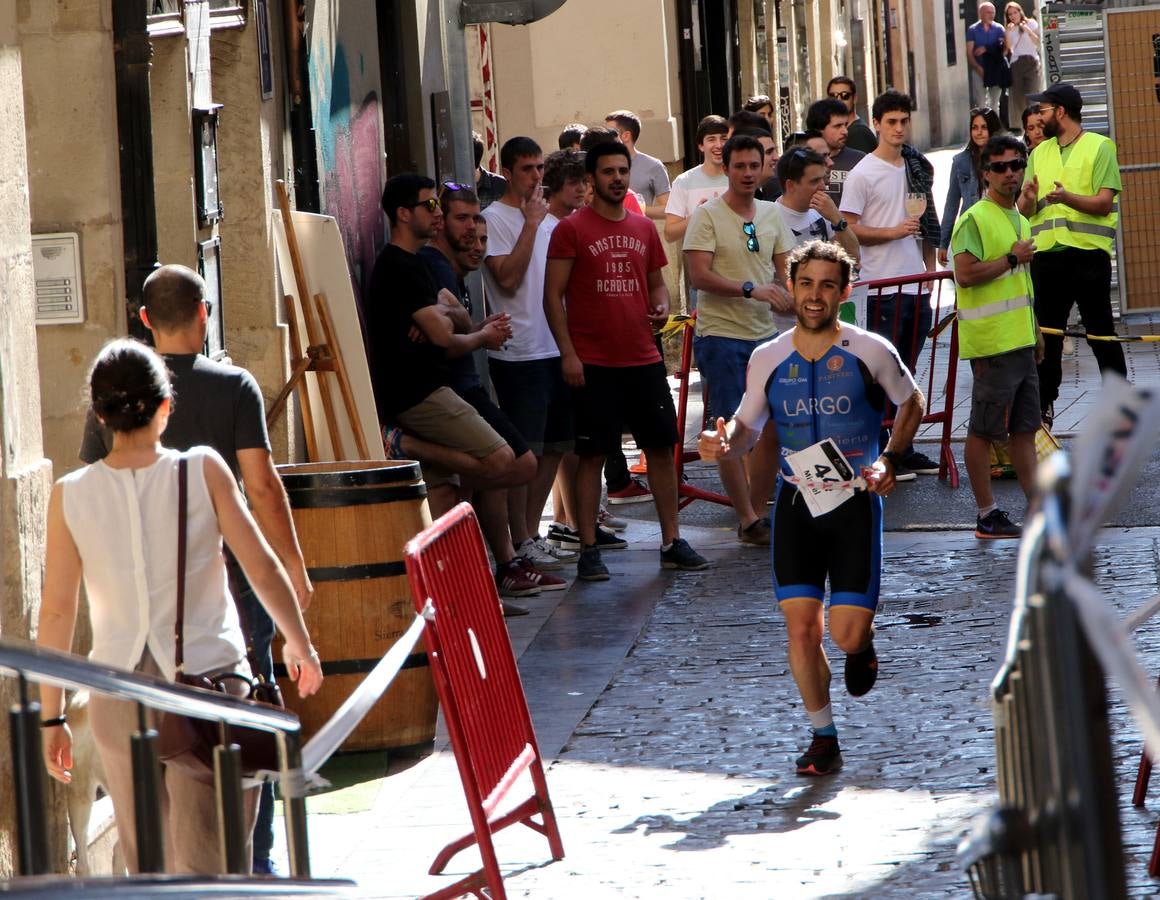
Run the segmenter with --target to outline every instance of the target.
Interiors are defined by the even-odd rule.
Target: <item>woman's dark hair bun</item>
[[[92,407],[97,416],[114,432],[130,432],[145,427],[151,422],[162,402],[172,396],[169,376],[164,360],[153,350],[143,343],[129,339],[118,339],[107,344],[97,356],[89,376]]]

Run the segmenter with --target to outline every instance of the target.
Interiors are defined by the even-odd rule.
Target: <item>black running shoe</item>
[[[976,531],[975,535],[977,539],[989,540],[1006,539],[1019,539],[1022,533],[1021,527],[1012,523],[1006,512],[1000,509],[994,509],[984,517],[977,517]]]
[[[602,562],[600,551],[595,545],[582,548],[577,564],[577,579],[584,581],[602,581],[609,580],[610,576],[609,570]]]
[[[665,569],[676,569],[690,571],[703,570],[709,568],[709,562],[697,552],[682,538],[676,538],[669,549],[660,551],[661,567]]]
[[[821,776],[835,774],[842,766],[843,762],[837,737],[814,734],[813,739],[808,749],[796,761],[796,773],[800,775]]]
[[[912,450],[912,452],[902,459],[901,466],[904,470],[918,474],[931,475],[938,475],[939,471],[939,462],[916,450]]]
[[[845,684],[849,694],[854,697],[861,697],[868,693],[873,687],[876,681],[878,673],[878,661],[874,645],[872,632],[870,641],[865,649],[857,653],[847,654],[844,673]]]

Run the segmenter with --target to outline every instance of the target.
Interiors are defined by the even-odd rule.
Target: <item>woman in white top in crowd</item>
[[[1027,16],[1018,0],[1012,0],[1005,5],[1006,38],[1011,78],[1008,109],[1008,122],[1013,123],[1021,120],[1023,111],[1027,104],[1026,97],[1041,90],[1042,82],[1039,53],[1040,37],[1038,22]]]
[[[38,627],[38,644],[59,651],[71,651],[81,582],[85,585],[92,631],[92,661],[174,680],[178,522],[178,463],[183,455],[160,444],[174,400],[164,360],[141,342],[117,339],[99,353],[89,377],[93,411],[113,432],[113,447],[105,459],[60,478],[49,500],[45,578]],[[285,638],[284,661],[302,697],[317,692],[323,676],[286,573],[255,524],[227,466],[214,450],[199,446],[188,451],[188,498],[186,550],[185,667],[191,673],[249,672],[237,612],[229,592],[222,554],[223,537]],[[164,767],[162,813],[167,872],[209,874],[225,872],[218,848],[215,790],[173,766]],[[129,736],[138,729],[136,703],[93,695],[88,716],[112,798],[120,843],[130,872],[138,870]],[[72,736],[66,723],[44,729],[44,757],[49,774],[63,782],[71,780]],[[42,716],[50,720],[64,716],[65,700],[61,688],[41,686]],[[252,829],[257,788],[247,791],[249,825]]]

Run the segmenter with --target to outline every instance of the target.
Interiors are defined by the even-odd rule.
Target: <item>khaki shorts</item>
[[[477,459],[484,459],[508,444],[480,415],[473,406],[456,394],[451,388],[445,386],[439,388],[421,402],[394,416],[396,423],[405,432],[425,441],[467,453]],[[429,487],[460,483],[456,474],[420,459],[423,476]]]

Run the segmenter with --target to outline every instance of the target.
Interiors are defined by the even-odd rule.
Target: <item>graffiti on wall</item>
[[[368,79],[363,54],[357,54],[357,70],[352,74],[344,44],[338,43],[330,65],[316,65],[315,60],[328,60],[329,53],[312,50],[311,75],[313,99],[316,112],[316,131],[321,163],[321,200],[323,212],[336,218],[344,243],[356,295],[361,300],[368,285],[375,259],[386,239],[381,207],[383,150],[381,108],[377,88],[377,67]]]

